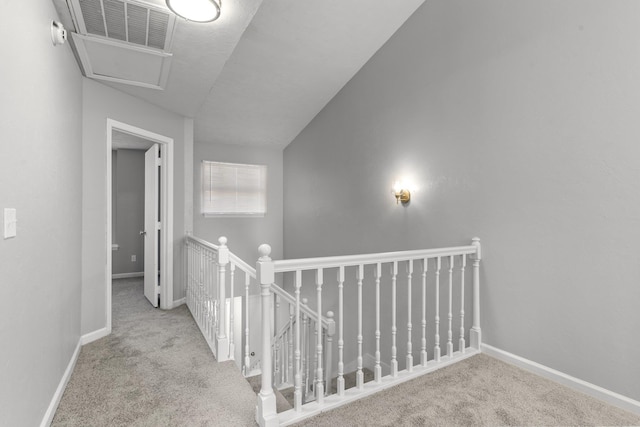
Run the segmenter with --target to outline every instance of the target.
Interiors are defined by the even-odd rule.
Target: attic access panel
[[[164,90],[168,76],[172,57],[170,52],[175,24],[175,16],[167,10],[137,0],[67,0],[77,31],[72,35],[82,67],[87,77],[97,79],[150,88]]]

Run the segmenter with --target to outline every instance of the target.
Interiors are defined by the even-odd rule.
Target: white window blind
[[[266,180],[267,166],[261,165],[239,164],[203,161],[201,168],[202,190],[202,214],[207,215],[254,215],[259,216],[266,214]]]

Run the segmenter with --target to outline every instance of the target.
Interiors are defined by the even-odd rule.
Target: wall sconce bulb
[[[406,204],[410,202],[411,195],[409,190],[403,189],[398,190],[400,191],[395,191],[394,196],[395,194],[397,204],[399,203]]]

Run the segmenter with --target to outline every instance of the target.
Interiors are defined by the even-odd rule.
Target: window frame
[[[257,218],[266,216],[267,212],[268,192],[268,165],[262,164],[240,163],[209,160],[202,160],[200,170],[200,214],[205,217],[230,218]],[[256,186],[256,193],[262,191],[263,203],[262,202],[263,210],[259,212],[244,212],[236,210],[225,212],[221,211],[217,212],[211,211],[205,211],[205,200],[207,191],[214,192],[213,186],[206,187],[205,178],[205,167],[213,168],[216,165],[220,165],[236,167],[238,169],[244,168],[247,169],[259,169],[261,178],[260,186]],[[238,183],[236,180],[235,187],[235,192],[237,196]]]

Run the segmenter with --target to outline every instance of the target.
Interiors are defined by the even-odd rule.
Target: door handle
[[[144,231],[140,231],[139,234],[143,236],[147,235],[146,234],[146,231],[142,230]]]

